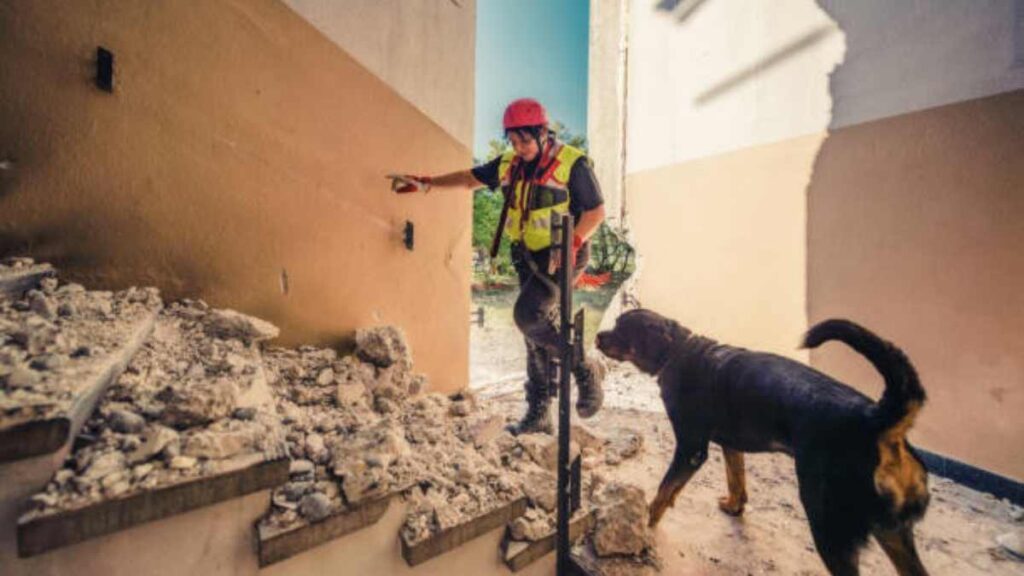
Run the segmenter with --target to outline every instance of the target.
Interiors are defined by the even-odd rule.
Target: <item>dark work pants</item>
[[[520,293],[514,305],[514,321],[525,339],[527,350],[527,397],[540,394],[547,396],[548,387],[546,368],[548,358],[558,354],[560,347],[559,314],[558,307],[560,296],[557,278],[547,274],[550,251],[530,253],[520,244],[513,244],[511,251],[512,260],[518,275]],[[589,245],[585,245],[579,252],[573,272],[573,283],[581,276],[589,259]],[[530,257],[536,265],[536,270],[550,280],[550,284],[541,280],[527,262]]]

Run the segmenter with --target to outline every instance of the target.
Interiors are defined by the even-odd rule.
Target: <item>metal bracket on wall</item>
[[[405,224],[403,234],[403,241],[406,248],[411,252],[414,248],[414,224],[410,221],[406,221]]]
[[[96,49],[96,72],[95,83],[98,88],[109,93],[113,93],[114,83],[114,56],[112,52],[101,46]]]

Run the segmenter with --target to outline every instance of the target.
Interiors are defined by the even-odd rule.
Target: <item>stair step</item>
[[[52,399],[45,402],[11,407],[0,413],[0,463],[51,453],[60,449],[68,440],[76,435],[95,408],[107,389],[119,376],[152,332],[159,310],[151,310],[136,320],[130,331],[130,335],[120,348],[109,353],[102,360],[95,362],[87,373],[70,374],[52,386]]]
[[[556,532],[552,532],[548,535],[538,540],[530,542],[515,541],[510,538],[510,532],[508,528],[501,544],[502,559],[512,572],[517,572],[550,553],[556,548]],[[570,542],[575,542],[590,529],[594,521],[594,514],[590,513],[580,514],[569,523]]]
[[[283,484],[288,481],[289,461],[283,454],[269,459],[261,453],[235,459],[225,470],[216,474],[187,480],[99,502],[82,508],[43,515],[28,514],[18,521],[17,533],[19,557],[29,557],[96,537],[124,530],[137,525],[165,518]]]
[[[0,298],[19,298],[27,291],[37,287],[41,279],[56,275],[55,269],[50,264],[37,264],[15,268],[11,268],[0,266]]]
[[[374,524],[388,511],[391,500],[401,492],[397,491],[378,498],[361,502],[318,522],[282,529],[270,526],[262,521],[257,524],[259,563],[261,568],[284,560],[329,541],[336,539]]]
[[[508,523],[525,513],[527,506],[527,497],[521,497],[505,505],[501,506],[461,524],[451,527],[421,541],[413,544],[408,541],[403,533],[402,538],[402,555],[409,566],[415,566],[456,548],[463,544],[492,530]]]

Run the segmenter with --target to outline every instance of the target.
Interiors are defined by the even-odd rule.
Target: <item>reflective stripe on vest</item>
[[[505,195],[514,194],[512,204],[509,209],[504,231],[512,242],[522,241],[531,252],[548,248],[552,243],[550,230],[552,218],[569,213],[570,197],[568,183],[572,167],[584,154],[581,150],[556,142],[553,151],[554,158],[549,163],[542,158],[539,165],[545,170],[530,182],[523,174],[513,174],[513,168],[521,162],[514,161],[515,153],[510,151],[503,154],[499,166],[499,178]],[[524,211],[527,215],[523,218]]]

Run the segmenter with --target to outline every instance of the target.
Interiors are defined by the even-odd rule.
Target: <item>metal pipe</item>
[[[572,273],[571,259],[573,224],[571,215],[563,215],[557,228],[559,233],[558,244],[561,265],[559,270],[560,298],[560,331],[561,339],[559,384],[558,423],[558,434],[559,448],[558,452],[557,497],[558,516],[557,521],[557,551],[556,572],[557,576],[568,576],[570,572],[570,549],[569,526],[572,512],[570,493],[571,487],[570,452],[570,381],[573,356],[572,333]]]

